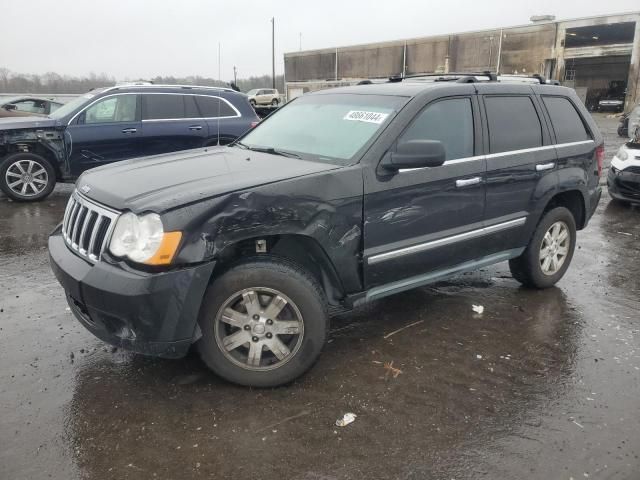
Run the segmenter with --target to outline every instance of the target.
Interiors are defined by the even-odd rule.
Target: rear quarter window
[[[591,136],[585,126],[582,118],[572,103],[566,98],[562,97],[542,96],[543,102],[549,114],[556,137],[556,143],[567,143],[580,141],[591,140]]]
[[[217,97],[207,96],[195,96],[199,109],[203,117],[207,118],[226,117],[233,117],[238,115],[234,109],[225,101]]]
[[[484,101],[488,122],[490,146],[490,153],[498,153],[542,146],[542,128],[541,123],[532,100],[529,96],[524,95],[520,96],[485,96]]]

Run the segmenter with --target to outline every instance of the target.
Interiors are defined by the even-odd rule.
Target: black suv
[[[573,90],[564,87],[452,76],[439,81],[412,80],[325,90],[296,98],[230,146],[197,150],[94,169],[80,177],[61,223],[49,238],[50,263],[78,320],[99,338],[118,346],[151,355],[182,357],[194,342],[207,365],[224,378],[243,385],[272,386],[291,381],[313,365],[327,338],[330,306],[348,308],[498,262],[508,261],[514,277],[526,286],[541,288],[553,286],[568,269],[576,243],[576,231],[586,227],[600,197],[599,179],[603,154],[603,137]]]
[[[218,144],[228,144],[257,124],[259,120],[246,95],[229,89],[191,86],[150,85],[124,85],[93,90],[54,111],[47,117],[20,117],[0,120],[0,189],[12,199],[22,201],[34,201],[44,199],[53,190],[56,181],[65,182],[74,181],[87,169],[130,158],[164,153]]]

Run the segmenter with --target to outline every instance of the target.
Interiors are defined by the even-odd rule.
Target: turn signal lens
[[[167,265],[171,263],[178,249],[181,240],[182,234],[179,230],[172,232],[165,232],[159,247],[155,254],[143,263],[149,265]]]

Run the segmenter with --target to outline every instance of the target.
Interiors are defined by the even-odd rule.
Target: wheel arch
[[[586,206],[586,201],[584,193],[578,189],[569,189],[555,193],[550,199],[549,199],[544,208],[542,214],[556,207],[565,207],[571,212],[575,220],[577,230],[581,230],[585,227],[587,219]]]
[[[0,153],[0,160],[3,160],[13,155],[20,154],[29,154],[36,155],[40,157],[51,165],[56,175],[56,181],[62,181],[62,171],[60,167],[60,163],[57,155],[54,150],[44,143],[37,142],[17,142],[7,144],[4,149]]]
[[[212,275],[212,279],[219,275],[221,270],[225,270],[248,258],[254,258],[262,256],[272,256],[292,262],[303,268],[311,274],[323,289],[330,305],[339,305],[346,294],[343,284],[332,261],[324,249],[316,239],[307,235],[286,233],[279,235],[263,235],[244,239],[226,246],[219,254],[219,262]],[[258,248],[259,243],[265,247]]]

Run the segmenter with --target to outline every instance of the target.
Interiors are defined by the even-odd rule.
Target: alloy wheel
[[[539,258],[541,269],[544,274],[549,276],[554,275],[561,269],[566,259],[569,252],[571,239],[569,229],[566,223],[562,221],[557,221],[551,225],[545,234],[542,241],[539,254]]]
[[[304,323],[300,311],[294,302],[284,294],[276,290],[263,287],[245,289],[234,294],[223,303],[215,319],[214,332],[217,344],[224,356],[233,363],[247,370],[261,371],[279,368],[293,358],[301,346],[304,334]]]
[[[49,180],[48,173],[42,164],[34,160],[28,160],[17,160],[8,167],[5,173],[5,182],[9,189],[16,194],[25,197],[32,197],[38,195],[47,187]]]

